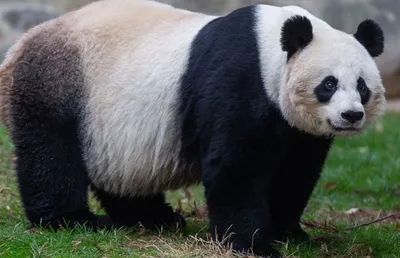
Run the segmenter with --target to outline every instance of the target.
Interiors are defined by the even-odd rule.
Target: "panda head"
[[[385,92],[381,79],[379,71],[373,58],[382,54],[384,47],[384,37],[381,28],[373,20],[366,20],[360,23],[354,34],[349,34],[334,29],[316,18],[314,26],[308,18],[298,15],[286,20],[281,29],[281,49],[287,53],[287,68],[284,81],[279,93],[279,104],[284,117],[291,125],[314,135],[337,136],[345,136],[352,135],[361,131],[369,125],[372,121],[383,113],[385,104]]]

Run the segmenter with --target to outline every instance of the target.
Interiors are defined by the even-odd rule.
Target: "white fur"
[[[85,131],[84,154],[90,177],[94,183],[116,194],[145,195],[197,182],[200,178],[199,172],[191,169],[191,164],[182,164],[179,153],[181,145],[179,123],[175,115],[177,111],[179,80],[187,65],[190,45],[200,29],[215,17],[177,9],[167,5],[141,0],[109,0],[96,2],[76,12],[70,13],[65,19],[80,41],[86,77],[87,95],[86,122],[81,129]],[[360,100],[355,91],[355,81],[359,75],[363,76],[371,90],[378,95],[382,93],[380,78],[373,60],[367,56],[367,52],[350,36],[335,30],[300,8],[294,7],[283,8],[259,5],[257,13],[257,26],[255,30],[259,39],[262,75],[267,93],[282,110],[285,117],[291,124],[314,134],[329,134],[333,131],[323,122],[327,117],[340,124],[340,112],[348,108],[361,109]],[[294,11],[308,16],[313,21],[315,38],[311,44],[288,64],[280,45],[280,32],[284,21],[293,15]],[[328,106],[316,103],[312,91],[324,77],[331,74],[338,76],[341,87]],[[369,120],[377,109],[374,105],[379,102],[371,101],[369,115],[364,120]],[[306,90],[306,98],[299,98],[298,90],[302,87]],[[363,121],[361,127],[368,122]]]
[[[267,93],[271,100],[278,104],[278,102],[280,91],[280,87],[283,83],[287,64],[286,63],[286,58],[281,49],[280,40],[281,27],[286,19],[294,14],[279,7],[264,5],[260,5],[257,9],[256,18],[257,20],[255,30],[258,42],[260,56],[261,74],[265,87]]]
[[[341,117],[341,113],[349,110],[366,112],[366,114],[362,120],[354,125],[359,130],[363,129],[375,118],[383,112],[385,100],[383,96],[385,92],[377,66],[366,50],[353,36],[333,28],[304,9],[292,6],[282,8],[263,5],[258,7],[257,15],[258,19],[256,28],[260,49],[262,75],[267,93],[274,102],[279,106],[288,122],[300,129],[316,135],[348,135],[353,133],[346,131],[335,131],[328,122],[328,118],[336,127],[348,127],[347,122]],[[297,14],[304,15],[311,21],[313,28],[313,40],[304,50],[297,53],[287,65],[286,53],[282,52],[279,40],[282,26],[285,20]],[[320,84],[324,78],[330,75],[335,76],[339,81],[339,88],[330,101],[326,104],[319,103],[316,99],[314,93],[314,88]],[[364,107],[361,103],[361,98],[357,90],[357,79],[362,76],[372,93],[369,103]]]
[[[105,38],[98,42],[99,36],[91,41],[88,36],[82,35],[87,40],[84,44],[88,91],[87,123],[84,127],[87,133],[86,153],[85,158],[91,178],[96,185],[103,186],[105,190],[118,194],[142,195],[158,193],[168,188],[181,187],[182,182],[188,184],[197,182],[200,178],[196,171],[190,171],[190,164],[182,164],[179,155],[181,144],[179,122],[176,117],[178,100],[177,93],[180,77],[185,71],[187,64],[191,42],[200,29],[214,17],[187,12],[153,2],[142,2],[129,0],[112,0],[121,2],[117,5],[105,6],[107,14],[102,19],[108,20],[109,13],[116,13],[110,20],[111,26],[120,26],[110,29],[109,39]],[[129,6],[133,1],[137,4],[129,10]],[[155,17],[148,21],[149,17],[154,14],[161,17]],[[114,42],[107,42],[114,37],[119,38]],[[136,20],[132,21],[130,17],[137,15]],[[100,31],[108,28],[99,26]],[[125,17],[124,9],[128,9]]]

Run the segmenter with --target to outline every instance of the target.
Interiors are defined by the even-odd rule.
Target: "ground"
[[[289,243],[276,243],[277,248],[287,257],[330,257],[334,256],[347,257],[400,257],[400,147],[400,114],[390,111],[360,136],[349,139],[337,139],[327,161],[322,177],[315,190],[303,217],[302,227],[313,236],[311,242],[298,245]],[[51,232],[39,230],[27,230],[27,222],[22,212],[12,167],[12,145],[4,128],[0,126],[0,257],[161,257],[233,257],[232,252],[219,248],[219,243],[214,243],[208,240],[206,232],[207,226],[206,210],[201,186],[168,193],[168,199],[176,209],[183,209],[188,217],[188,227],[184,232],[169,233],[162,231],[150,231],[143,228],[93,232],[80,228],[73,230],[66,229],[58,232]],[[96,213],[103,212],[96,201],[91,197],[91,206]]]

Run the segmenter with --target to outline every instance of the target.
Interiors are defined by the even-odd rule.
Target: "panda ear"
[[[304,16],[296,15],[285,21],[282,27],[281,32],[281,39],[280,39],[282,50],[287,52],[288,54],[287,58],[288,60],[292,57],[295,52],[304,48],[312,41],[313,37],[313,31],[312,25],[309,19]]]
[[[384,35],[382,30],[380,26],[372,20],[368,19],[360,23],[354,36],[366,49],[372,57],[376,57],[382,54],[384,50]]]

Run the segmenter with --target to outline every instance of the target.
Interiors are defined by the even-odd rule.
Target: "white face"
[[[346,34],[341,34],[320,39],[316,38],[302,51],[296,53],[289,63],[289,68],[287,72],[287,80],[280,94],[280,103],[283,114],[290,124],[315,135],[340,136],[352,135],[361,131],[365,128],[377,117],[383,113],[385,103],[384,90],[379,72],[373,59],[363,47],[354,38]]]

